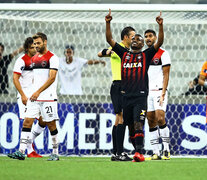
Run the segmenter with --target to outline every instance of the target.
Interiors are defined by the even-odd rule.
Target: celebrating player
[[[58,151],[58,141],[57,136],[58,132],[56,126],[56,120],[58,120],[57,107],[57,96],[56,92],[57,84],[57,72],[59,64],[59,58],[54,54],[47,49],[47,36],[44,34],[39,32],[33,36],[34,44],[36,49],[38,53],[32,58],[34,76],[34,80],[33,87],[35,92],[32,95],[27,103],[27,109],[21,135],[19,151],[13,153],[14,158],[21,160],[25,160],[25,150],[29,140],[32,125],[35,118],[39,118],[41,114],[44,121],[48,127],[50,131],[52,139],[53,152],[48,160],[55,161],[59,160]]]
[[[149,126],[150,136],[150,140],[153,151],[153,155],[147,159],[152,160],[160,160],[161,158],[159,148],[159,138],[161,137],[164,146],[162,158],[166,160],[170,160],[169,141],[169,129],[166,124],[165,118],[165,114],[167,103],[167,89],[168,85],[170,68],[171,62],[169,54],[165,49],[159,48],[157,53],[153,57],[148,71],[149,81],[149,87],[148,104],[147,117]],[[146,44],[149,48],[153,46],[156,42],[157,38],[156,34],[154,30],[149,29],[146,30],[144,35]],[[158,131],[159,128],[159,133]]]
[[[132,38],[131,47],[132,51],[131,52],[121,46],[113,40],[110,27],[110,21],[112,20],[111,11],[109,9],[109,14],[105,17],[106,25],[106,40],[113,48],[112,50],[118,54],[121,59],[121,72],[122,78],[121,76],[122,81],[121,86],[122,86],[123,102],[123,119],[126,124],[134,124],[134,129],[135,131],[134,136],[136,148],[136,152],[133,158],[135,162],[140,162],[145,160],[142,151],[144,144],[144,138],[143,127],[145,120],[146,113],[147,107],[148,83],[148,76],[147,72],[151,61],[153,57],[156,53],[162,44],[164,39],[163,26],[163,19],[161,18],[161,14],[155,19],[159,25],[159,32],[158,41],[150,48],[142,52],[141,50],[144,45],[144,40],[141,35],[137,34]]]
[[[121,62],[120,58],[116,53],[112,51],[112,47],[108,49],[104,49],[100,52],[98,54],[99,57],[103,57],[110,56],[111,58],[111,64],[112,74],[113,84],[112,82],[110,93],[112,102],[116,116],[115,124],[113,127],[112,131],[113,149],[113,153],[111,159],[113,161],[131,161],[132,159],[128,157],[127,153],[123,153],[123,145],[125,130],[125,125],[123,125],[122,103],[121,86]],[[131,44],[131,40],[134,35],[135,35],[135,29],[129,26],[123,29],[121,33],[121,37],[122,43],[118,43],[123,47],[129,49]]]

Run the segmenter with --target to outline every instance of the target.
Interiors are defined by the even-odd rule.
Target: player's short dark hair
[[[28,39],[27,37],[23,45],[23,47],[26,54],[28,52],[28,50],[33,43],[33,38],[32,37],[28,37]]]
[[[132,27],[130,26],[128,26],[124,28],[121,33],[121,40],[123,40],[125,35],[129,36],[129,34],[131,31],[135,31],[136,30]]]
[[[41,38],[43,42],[44,41],[47,40],[47,36],[43,33],[39,32],[35,34],[35,36],[34,34],[32,38],[34,39]]]
[[[66,45],[65,47],[65,51],[67,49],[72,49],[74,53],[75,47],[72,45]]]
[[[152,33],[155,37],[156,36],[156,32],[154,30],[150,29],[146,30],[144,34],[148,33]]]
[[[135,36],[139,36],[139,37],[143,38],[142,35],[138,34],[135,34]]]
[[[0,45],[2,48],[4,52],[4,46],[0,41]]]

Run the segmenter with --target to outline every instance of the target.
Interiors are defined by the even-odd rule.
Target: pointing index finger
[[[160,11],[160,18],[162,15],[162,11]]]
[[[111,16],[111,9],[109,7],[109,16]]]

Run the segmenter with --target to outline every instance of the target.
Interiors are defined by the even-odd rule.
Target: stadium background
[[[169,87],[169,103],[166,115],[166,119],[169,125],[171,138],[170,144],[171,148],[171,154],[176,155],[184,154],[191,155],[207,155],[206,147],[207,137],[205,126],[206,118],[205,119],[206,100],[204,96],[194,95],[184,96],[183,93],[188,90],[188,82],[194,79],[198,74],[207,55],[206,36],[207,22],[206,18],[207,12],[203,10],[192,10],[185,11],[164,11],[163,16],[165,20],[165,41],[163,47],[168,50],[171,56],[172,62]],[[5,55],[20,47],[24,39],[38,31],[45,32],[48,36],[48,48],[59,56],[63,56],[64,47],[67,43],[75,45],[75,55],[89,59],[97,59],[97,52],[108,46],[105,39],[105,30],[104,17],[107,12],[107,8],[101,11],[92,10],[91,12],[87,10],[71,10],[69,4],[64,11],[57,10],[39,11],[33,10],[29,11],[1,9],[0,14],[0,37],[1,41],[5,46]],[[65,96],[58,94],[59,98],[60,134],[60,153],[66,155],[74,154],[78,155],[85,154],[110,154],[111,150],[111,128],[115,117],[113,113],[109,92],[111,83],[111,76],[110,63],[109,59],[106,59],[106,67],[99,65],[84,68],[82,74],[82,86],[84,95],[80,96]],[[9,82],[10,82],[9,95],[0,94],[0,153],[6,153],[15,151],[18,147],[19,143],[19,138],[22,122],[19,122],[17,115],[18,111],[16,103],[16,92],[12,83],[12,70],[14,63],[14,59],[9,68],[8,73],[10,77]],[[120,31],[127,25],[133,26],[141,35],[148,28],[158,29],[154,19],[160,11],[153,9],[127,11],[116,10],[114,13],[112,7],[113,17],[112,31],[114,39],[120,41]],[[51,144],[47,130],[38,140],[36,144],[41,154],[46,154],[50,152]],[[127,140],[127,131],[125,145],[126,151],[131,152],[132,147]],[[146,134],[145,150],[150,150],[148,134]],[[203,1],[193,1],[189,3],[206,3]],[[155,3],[152,1],[146,1],[146,3]],[[73,1],[73,3],[80,3],[80,1]],[[104,1],[100,1],[99,3],[109,2]],[[170,3],[176,3],[176,1],[171,1]],[[10,1],[14,3],[20,1]],[[188,1],[181,1],[185,3]]]

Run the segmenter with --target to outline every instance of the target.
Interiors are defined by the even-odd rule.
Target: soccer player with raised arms
[[[169,140],[169,129],[166,124],[165,117],[165,113],[167,105],[167,90],[169,78],[170,68],[171,62],[169,53],[164,49],[160,47],[158,51],[152,59],[148,72],[149,80],[149,87],[148,104],[147,117],[149,126],[150,136],[150,141],[153,151],[152,157],[147,158],[147,160],[161,160],[161,157],[159,149],[159,138],[163,139],[162,140],[163,146],[163,154],[162,159],[168,160],[170,159]],[[146,44],[149,48],[155,44],[157,37],[155,31],[151,29],[147,29],[144,34]]]
[[[127,154],[123,152],[123,145],[125,130],[125,126],[123,123],[122,104],[121,83],[121,61],[119,56],[114,52],[113,52],[111,47],[108,49],[104,49],[98,53],[99,58],[100,57],[110,57],[111,63],[112,77],[113,81],[111,87],[110,93],[113,106],[116,117],[115,123],[112,129],[113,150],[113,155],[112,153],[111,160],[114,161],[131,161],[132,159],[128,157],[128,155]],[[122,40],[119,44],[123,47],[129,49],[131,44],[131,40],[132,38],[135,34],[135,29],[129,26],[123,29],[121,33],[121,40]]]
[[[148,69],[152,59],[160,47],[163,43],[164,38],[163,25],[163,20],[160,12],[160,16],[156,17],[156,20],[159,26],[159,32],[158,41],[151,47],[142,52],[142,48],[144,45],[144,40],[141,35],[137,34],[132,38],[131,47],[132,51],[127,50],[121,46],[112,39],[112,35],[110,27],[110,21],[112,20],[111,11],[109,9],[109,14],[105,17],[106,25],[106,39],[108,43],[112,46],[112,50],[118,54],[121,59],[121,67],[122,83],[121,83],[123,98],[123,117],[125,124],[134,124],[134,134],[133,138],[135,139],[135,148],[136,154],[133,156],[134,162],[140,162],[145,160],[142,152],[144,144],[144,137],[143,126],[144,126],[147,107],[148,85]]]

